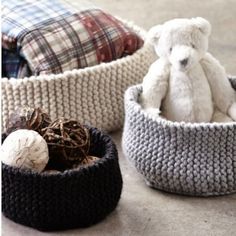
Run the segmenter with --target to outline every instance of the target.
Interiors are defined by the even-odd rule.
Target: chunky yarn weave
[[[122,179],[118,161],[118,154],[114,144],[109,136],[103,134],[95,128],[90,128],[91,140],[91,144],[90,155],[100,157],[100,160],[96,161],[93,165],[76,169],[68,170],[64,172],[52,174],[44,173],[38,173],[15,168],[7,165],[2,164],[2,210],[5,216],[18,223],[32,227],[44,231],[65,229],[79,227],[86,227],[96,223],[101,220],[114,210],[120,198],[122,187]]]
[[[126,89],[130,86],[141,82],[144,76],[147,72],[150,65],[154,60],[155,56],[151,45],[146,42],[141,48],[132,55],[114,61],[83,69],[69,71],[62,74],[41,75],[36,77],[32,77],[20,79],[9,79],[5,78],[1,79],[2,91],[2,130],[5,131],[6,126],[6,122],[11,113],[20,106],[41,107],[53,120],[60,117],[64,117],[70,119],[78,120],[83,123],[99,128],[106,131],[112,131],[118,129],[123,126],[124,113],[123,104],[123,95]],[[134,25],[126,22],[128,25],[144,39],[146,32]]]
[[[142,90],[141,85],[130,87],[126,92],[125,97],[125,123],[122,144],[125,155],[142,175],[149,186],[162,190],[182,194],[202,196],[220,195],[232,193],[236,193],[236,123],[221,124],[213,123],[205,123],[197,124],[170,122],[164,119],[154,120],[143,111],[138,103],[138,97]],[[236,91],[236,78],[231,78],[232,85]]]

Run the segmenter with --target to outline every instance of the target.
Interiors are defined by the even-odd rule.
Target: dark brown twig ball
[[[48,127],[43,128],[41,131],[43,137],[46,141],[48,145],[50,158],[49,164],[48,168],[63,169],[70,168],[76,163],[82,163],[86,158],[88,154],[90,146],[90,137],[88,129],[86,128],[78,122],[74,120],[70,120],[62,118],[59,118],[49,124]]]
[[[44,112],[41,108],[32,108],[28,106],[24,106],[26,107],[21,107],[15,110],[10,116],[7,122],[7,126],[6,133],[7,135],[16,130],[21,129],[29,129],[34,130],[41,134],[41,129],[47,126],[51,123],[51,120],[48,114]]]

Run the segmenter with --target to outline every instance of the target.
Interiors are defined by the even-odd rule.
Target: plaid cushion
[[[4,4],[6,5],[3,16],[3,24],[2,31],[6,36],[1,39],[5,39],[4,44],[6,48],[16,49],[20,51],[20,55],[25,58],[29,65],[31,70],[34,75],[42,74],[61,73],[68,70],[96,65],[102,62],[108,62],[131,54],[143,45],[143,40],[137,36],[134,32],[117,19],[99,9],[89,7],[89,4],[82,6],[80,1],[73,3],[63,0],[45,0],[37,1],[25,0],[19,1],[15,0],[9,0]],[[13,2],[18,3],[17,7]],[[90,8],[89,10],[83,10]],[[12,45],[14,43],[18,45]]]

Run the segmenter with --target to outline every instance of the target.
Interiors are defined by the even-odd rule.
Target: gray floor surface
[[[120,163],[124,182],[122,197],[116,210],[108,216],[105,220],[98,224],[86,229],[80,229],[49,233],[44,233],[16,224],[2,216],[2,236],[13,236],[68,235],[106,236],[110,235],[119,236],[205,236],[236,236],[236,194],[222,197],[201,198],[176,195],[154,190],[146,186],[141,176],[137,174],[136,170],[132,168],[125,158],[120,147],[121,131],[112,134],[119,150]],[[212,25],[212,33],[209,44],[209,50],[215,57],[219,59],[226,69],[229,74],[236,75],[236,0],[211,0],[207,1],[175,0],[138,0],[134,1],[120,0],[93,0],[96,4],[106,9],[113,14],[134,22],[143,28],[148,29],[152,26],[173,18],[180,17],[191,17],[200,16],[204,17],[210,21]]]

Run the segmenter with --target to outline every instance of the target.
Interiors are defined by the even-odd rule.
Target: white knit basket
[[[99,65],[82,69],[77,69],[60,74],[34,76],[21,79],[10,78],[12,79],[3,78],[1,81],[2,89],[2,131],[6,130],[6,122],[10,114],[18,107],[28,105],[32,107],[42,107],[45,111],[49,113],[52,118],[62,117],[74,119],[86,124],[94,126],[106,131],[113,131],[122,127],[124,118],[123,99],[124,91],[130,86],[141,82],[144,76],[147,72],[150,65],[156,58],[151,45],[146,42],[143,46],[132,55],[107,63],[103,63]],[[146,32],[131,23],[124,22],[130,27],[140,36],[144,39]]]

